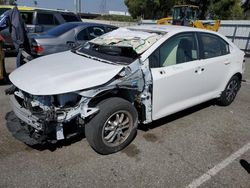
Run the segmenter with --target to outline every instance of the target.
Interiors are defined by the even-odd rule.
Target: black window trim
[[[170,37],[166,40],[151,53],[148,57],[149,60],[149,57],[159,49],[168,41],[175,37],[178,37],[179,35],[192,34],[195,39],[195,41],[198,53],[196,54],[198,55],[197,60],[200,60],[201,58],[201,54],[200,45],[199,38],[196,31],[184,31],[186,32],[181,32],[174,35]],[[152,68],[162,68],[162,65],[161,67],[159,61],[157,67],[151,67],[150,65],[150,61],[149,63],[149,67]]]

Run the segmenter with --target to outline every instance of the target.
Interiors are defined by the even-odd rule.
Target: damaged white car
[[[213,32],[186,27],[176,26],[136,26],[125,28],[121,28],[93,40],[76,50],[59,53],[39,58],[32,61],[17,69],[9,76],[14,87],[8,90],[13,110],[17,117],[30,129],[30,136],[41,142],[62,140],[85,131],[86,138],[95,151],[102,154],[108,154],[116,152],[127,146],[135,136],[138,123],[146,124],[168,115],[209,100],[217,98],[221,105],[229,105],[234,99],[240,87],[244,65],[244,53],[225,37]]]

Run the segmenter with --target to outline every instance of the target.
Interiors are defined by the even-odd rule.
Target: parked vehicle
[[[109,25],[93,23],[81,22],[72,22],[70,23],[66,23],[58,26],[39,35],[31,37],[31,49],[32,55],[37,56],[47,55],[53,53],[65,51],[70,49],[75,48],[94,38],[103,34],[111,31],[117,29],[117,27]]]
[[[41,33],[61,24],[68,22],[74,22],[81,21],[81,19],[76,15],[72,12],[66,11],[67,10],[46,9],[30,7],[20,6],[18,8],[22,17],[27,26],[28,32],[29,33]],[[1,31],[1,33],[5,41],[5,47],[8,48],[14,48],[8,29]],[[13,8],[15,6],[5,5],[0,5],[0,15],[4,13],[6,11]]]
[[[226,106],[232,103],[237,93],[240,88],[244,66],[244,53],[235,45],[225,37],[216,32],[181,26],[136,26],[125,28],[120,28],[92,40],[79,49],[50,55],[35,59],[11,73],[10,79],[14,87],[8,91],[13,110],[19,119],[24,122],[29,129],[31,137],[41,141],[61,140],[69,137],[72,133],[79,133],[84,127],[86,137],[89,143],[98,153],[109,154],[121,150],[129,144],[135,136],[138,123],[146,124],[163,117],[212,99],[218,99],[220,104]]]

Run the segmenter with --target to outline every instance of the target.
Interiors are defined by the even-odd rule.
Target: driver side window
[[[169,39],[158,48],[149,58],[150,63],[151,67],[164,67],[174,65],[191,61],[196,60],[198,59],[198,55],[197,44],[196,39],[193,33],[186,33],[184,34],[180,34]]]

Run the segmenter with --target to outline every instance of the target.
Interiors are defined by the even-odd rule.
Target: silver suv
[[[36,33],[41,33],[59,25],[68,22],[77,22],[82,20],[77,16],[77,15],[72,12],[67,11],[63,10],[43,9],[39,8],[21,7],[18,7],[19,10],[23,19],[27,26],[28,32],[29,34]],[[5,42],[4,46],[7,48],[14,48],[12,40],[9,33],[8,29],[6,29],[1,32],[1,34],[5,40]],[[0,6],[0,14],[12,8],[12,6]]]

